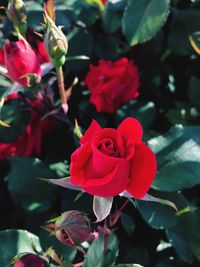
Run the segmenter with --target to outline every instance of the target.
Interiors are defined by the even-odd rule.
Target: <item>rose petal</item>
[[[75,150],[75,151],[71,156],[70,172],[71,176],[71,182],[74,184],[81,185],[85,178],[83,171],[83,168],[84,166],[88,161],[92,153],[91,145],[88,143]]]
[[[92,141],[92,147],[94,147],[98,148],[100,144],[101,146],[103,141],[109,138],[110,139],[112,140],[115,145],[118,152],[120,158],[123,158],[125,153],[124,147],[123,140],[121,136],[117,130],[116,129],[108,128],[103,128],[105,129],[101,129]]]
[[[28,84],[28,78],[24,76],[28,74],[36,74],[37,76],[41,76],[42,71],[36,54],[29,44],[26,41],[22,40],[18,40],[20,41],[7,43],[4,47],[4,62],[8,72],[8,74],[12,80],[18,82],[23,85],[27,86]]]
[[[24,151],[22,152],[25,157],[27,157],[31,155],[34,150],[34,141],[35,141],[31,133],[29,134],[27,133],[24,137]]]
[[[124,140],[133,139],[135,143],[136,142],[140,142],[142,138],[143,133],[141,124],[140,124],[138,120],[134,119],[135,118],[128,117],[119,125],[118,130],[121,134],[124,139]]]
[[[90,102],[95,105],[98,112],[102,112],[113,113],[115,110],[114,104],[111,102],[109,96],[108,98],[108,94],[106,94],[100,93],[102,94],[93,93],[90,98]]]
[[[156,175],[157,163],[155,154],[143,143],[141,143],[135,146],[135,153],[132,160],[132,168],[130,180],[128,185],[127,190],[133,197],[138,198],[142,198],[146,193],[149,189]]]
[[[92,195],[103,197],[112,197],[117,195],[126,189],[130,172],[130,162],[125,160],[121,160],[116,166],[115,169],[106,176],[101,177],[97,178],[92,178],[83,182],[82,186],[84,190],[88,193]]]
[[[114,62],[107,60],[99,60],[98,65],[96,66],[90,64],[90,68],[87,74],[85,79],[85,83],[91,93],[90,102],[94,104],[98,112],[104,112],[113,113],[121,106],[126,103],[130,100],[137,98],[139,94],[138,90],[139,84],[139,75],[137,67],[134,62],[125,58],[121,58]]]
[[[91,139],[93,135],[100,130],[101,130],[101,128],[97,121],[95,120],[93,120],[89,127],[82,138],[80,139],[80,143],[83,144]]]
[[[4,65],[4,51],[2,46],[0,49],[0,65]]]
[[[92,146],[92,150],[93,152],[91,157],[88,161],[87,165],[85,167],[85,175],[87,178],[88,179],[98,178],[106,176],[113,171],[118,163],[123,160],[119,158],[110,156],[105,154],[100,151],[95,147]]]

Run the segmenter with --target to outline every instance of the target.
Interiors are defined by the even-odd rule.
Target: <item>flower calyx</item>
[[[55,23],[55,11],[54,7],[53,0],[49,0],[44,6],[44,20],[46,28],[46,32],[45,36],[44,41],[45,48],[50,57],[51,63],[57,68],[61,67],[65,62],[65,57],[67,53],[68,49],[68,42],[66,37],[62,31],[62,26],[57,26]]]
[[[10,0],[8,6],[7,11],[7,15],[9,19],[13,22],[15,28],[20,34],[24,36],[27,29],[27,13],[24,2],[21,0]]]

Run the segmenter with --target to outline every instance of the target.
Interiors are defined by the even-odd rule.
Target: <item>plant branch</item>
[[[67,100],[65,91],[64,80],[64,79],[62,67],[61,65],[60,67],[56,68],[57,74],[58,84],[60,97],[61,99],[61,104],[62,106],[67,104]]]

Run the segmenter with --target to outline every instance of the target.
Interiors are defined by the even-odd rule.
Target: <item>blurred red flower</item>
[[[40,77],[42,72],[40,67],[40,63],[38,57],[35,52],[31,47],[28,42],[24,40],[20,40],[16,42],[10,42],[4,45],[1,49],[0,64],[5,65],[6,68],[11,79],[25,86],[28,86],[29,82],[29,81],[28,77],[24,77],[28,74],[34,74]]]
[[[29,124],[27,125],[25,133],[22,133],[15,141],[8,143],[1,143],[0,141],[0,158],[1,160],[7,158],[5,157],[20,156],[24,156],[39,155],[41,151],[42,145],[42,140],[45,134],[53,128],[54,122],[49,119],[47,119],[41,120],[41,118],[40,114],[35,110],[39,110],[41,106],[41,101],[37,99],[38,100],[32,100],[30,103],[31,111],[31,115]]]
[[[45,49],[45,47],[43,41],[37,40],[37,45],[35,49],[34,47],[34,51],[36,52],[38,59],[40,63],[41,64],[45,63],[49,63],[50,61],[49,57]]]
[[[1,47],[0,50],[0,65],[4,65],[4,54],[3,47]]]
[[[35,32],[32,28],[28,28],[27,32],[26,33],[26,39],[31,46],[32,48],[35,52],[37,56],[40,63],[41,64],[45,63],[49,63],[50,61],[50,59],[45,49],[44,43],[42,39],[37,32]]]
[[[139,85],[139,78],[137,66],[131,61],[126,58],[122,58],[117,61],[113,62],[105,60],[100,60],[98,66],[90,65],[90,69],[85,79],[85,83],[88,87],[89,91],[91,92],[91,96],[90,101],[95,105],[98,112],[104,112],[113,113],[121,106],[129,101],[138,97],[139,95],[138,89]]]
[[[18,259],[16,261],[14,265],[14,267],[47,267],[47,265],[45,261],[40,257],[37,255],[29,253],[26,254],[22,256]]]

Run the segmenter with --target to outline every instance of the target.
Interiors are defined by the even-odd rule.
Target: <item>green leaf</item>
[[[131,102],[127,104],[122,106],[117,112],[117,117],[116,115],[117,123],[119,124],[128,116],[133,117],[140,121],[144,130],[148,129],[152,124],[154,120],[156,115],[156,110],[155,105],[153,102],[133,101],[129,101]]]
[[[138,264],[120,264],[112,266],[112,267],[116,266],[114,267],[144,267],[142,265]]]
[[[10,125],[5,122],[1,120],[0,121],[0,126],[4,127],[8,127],[9,129]]]
[[[95,55],[99,58],[102,58],[110,60],[115,60],[118,58],[120,51],[120,43],[119,39],[113,36],[104,36],[102,39],[102,36],[100,36],[96,38],[96,40],[94,50]],[[105,48],[106,46],[106,50]]]
[[[64,245],[59,241],[58,241],[56,237],[49,234],[50,233],[43,229],[42,229],[39,235],[42,249],[45,251],[51,246],[52,247],[56,250],[56,253],[64,260],[62,261],[68,262],[68,263],[73,261],[76,255],[77,251],[78,250],[74,247],[68,247]]]
[[[10,87],[6,88],[6,89],[1,96],[1,97],[5,97],[4,98],[15,93],[24,92],[25,90],[25,86],[24,88],[21,84],[17,83],[13,83]]]
[[[200,27],[200,23],[199,10],[193,9],[180,10],[176,9],[172,9],[172,16],[171,29],[169,33],[168,41],[169,47],[173,52],[180,55],[186,55],[195,53],[190,43],[189,37],[193,32],[198,31],[199,31]]]
[[[33,243],[38,252],[42,252],[42,250],[40,244],[39,238],[33,234],[27,231],[23,230],[10,229],[0,232],[0,256],[1,254],[0,261],[0,266],[5,267],[9,267],[14,266],[10,264],[11,260],[19,253],[28,252],[34,253],[32,246]]]
[[[150,256],[147,249],[144,247],[136,247],[132,245],[134,244],[130,244],[130,245],[125,251],[124,249],[123,256],[123,261],[126,262],[130,262],[135,263],[137,262],[138,264],[146,267],[146,266],[150,266],[149,262],[150,258]]]
[[[100,222],[104,220],[110,213],[112,206],[113,200],[112,196],[111,198],[106,198],[94,196],[93,201],[93,210],[97,219],[96,223],[97,222]]]
[[[38,179],[40,177],[45,177],[47,178],[55,176],[55,173],[51,170],[43,163],[39,159],[35,158],[11,157],[13,158],[9,158],[9,162],[11,167],[9,174],[5,178],[8,184],[8,189],[11,195],[15,200],[17,202],[25,209],[29,211],[41,212],[49,209],[54,201],[56,196],[55,192],[56,188],[55,187],[44,182]]]
[[[198,230],[197,230],[199,226],[200,222],[200,210],[196,208],[197,209],[193,208],[194,209],[190,209],[190,212],[185,213],[179,216],[178,217],[178,221],[177,226],[167,230],[167,234],[169,239],[171,239],[173,245],[177,253],[181,258],[183,260],[187,262],[191,262],[192,261],[191,250],[195,256],[199,261],[200,259],[200,234]]]
[[[76,0],[74,6],[75,10],[74,10],[76,15],[78,15],[77,17],[77,21],[82,21],[85,25],[90,26],[94,24],[99,17],[100,15],[100,9],[102,9],[101,1],[99,0]]]
[[[197,53],[200,55],[200,32],[194,32],[196,33],[192,33],[189,38],[191,44],[193,48],[196,52]]]
[[[183,228],[181,224],[178,224],[174,227],[169,229],[168,228],[166,232],[169,240],[172,244],[177,253],[182,260],[188,263],[191,263],[192,261],[192,254],[189,243],[187,240],[187,237],[184,232]]]
[[[188,103],[178,102],[180,101],[175,101],[175,107],[168,110],[168,111],[165,115],[172,125],[181,124],[186,124],[191,121],[197,119],[198,113],[197,109],[195,107]]]
[[[186,267],[189,265],[187,265],[183,262],[179,260],[173,259],[166,259],[159,261],[156,265],[156,267]],[[199,266],[195,266],[193,267],[197,267]]]
[[[94,40],[93,35],[88,32],[83,31],[79,29],[76,28],[72,30],[68,36],[69,45],[68,56],[71,57],[79,55],[84,55],[88,57],[90,57],[92,53],[93,48],[93,44]],[[88,61],[70,61],[66,62],[66,63],[68,71],[69,69],[75,71],[79,70],[79,71],[84,69],[88,64]]]
[[[199,134],[200,130],[200,126],[185,126],[179,125],[172,128],[167,134],[159,136],[150,140],[148,144],[152,150],[156,153],[158,164],[158,172],[155,180],[153,184],[153,188],[164,191],[175,191],[183,189],[192,187],[200,183],[199,177],[200,169],[200,136]]]
[[[160,1],[154,0],[128,0],[128,4],[125,10],[122,22],[123,31],[129,42],[132,46],[139,43],[143,43],[149,40],[154,37],[161,28],[166,21],[167,17],[169,13],[169,0],[164,0]]]
[[[161,204],[170,206],[171,207],[177,211],[178,213],[178,210],[175,204],[172,202],[166,199],[157,198],[149,194],[146,194],[141,200],[156,202]]]
[[[200,100],[199,102],[200,96],[200,79],[199,79],[194,76],[193,75],[190,79],[188,89],[188,93],[190,100],[191,103],[195,106],[199,108],[200,106]]]
[[[104,238],[103,236],[93,241],[93,242],[89,248],[87,253],[85,257],[84,263],[84,267],[108,267],[113,264],[115,260],[118,255],[118,241],[115,235],[113,234],[111,235],[109,235],[109,237],[107,249],[106,254],[104,252]]]
[[[191,217],[189,221],[189,225],[188,229],[189,233],[189,240],[191,249],[196,258],[200,261],[200,245],[199,247],[200,241],[200,233],[197,231],[196,230],[200,223],[200,212],[199,210],[195,212],[194,212]]]
[[[66,177],[68,178],[54,179],[41,179],[44,181],[52,183],[52,184],[60,186],[66,188],[75,190],[80,191],[82,191],[82,188],[80,186],[72,184],[70,180],[70,177]]]
[[[54,163],[50,165],[49,166],[50,169],[56,173],[56,176],[62,178],[60,177],[65,177],[69,175],[69,166],[67,162],[67,161],[63,162],[60,162]]]
[[[103,8],[103,13],[102,22],[105,32],[109,33],[113,33],[120,29],[123,12],[125,6],[125,2],[124,0],[120,0],[118,1],[113,3],[108,1],[106,4],[104,10]]]
[[[127,235],[131,236],[133,233],[135,229],[135,224],[134,219],[130,216],[124,213],[122,213],[120,219],[121,219],[121,223],[124,229],[127,234]]]
[[[72,23],[80,23],[80,25],[85,25],[90,26],[94,24],[99,17],[100,16],[100,12],[103,7],[103,6],[100,0],[68,0],[67,3],[61,5],[60,8],[61,12],[58,14],[63,16],[63,12],[65,16],[65,17],[72,20]],[[57,19],[58,21],[59,17],[57,14]],[[65,13],[62,11],[65,10]],[[70,23],[69,26],[71,26]]]
[[[86,0],[86,1],[89,5],[96,6],[101,10],[105,7],[104,6],[101,0]]]
[[[9,128],[7,127],[5,128],[1,127],[0,134],[0,138],[2,142],[11,142],[17,139],[21,133],[25,132],[26,127],[28,124],[30,120],[30,113],[28,109],[28,106],[24,102],[17,99],[14,99],[7,101],[2,108],[1,113],[1,120],[11,126]]]
[[[161,204],[157,203],[143,201],[137,200],[136,202],[137,208],[145,221],[148,224],[152,227],[156,229],[161,229],[171,227],[176,224],[176,212],[171,208]]]
[[[161,229],[165,228],[166,229],[174,226],[177,222],[177,214],[175,209],[169,206],[159,203],[149,202],[141,200],[136,200],[136,205],[141,215],[146,222],[148,224],[152,227],[157,229]],[[188,203],[184,197],[179,193],[160,193],[159,198],[163,198],[167,199],[172,202],[177,206],[178,210],[182,210],[188,206]]]
[[[11,84],[11,82],[3,76],[0,74],[0,86],[3,87],[9,87]]]

